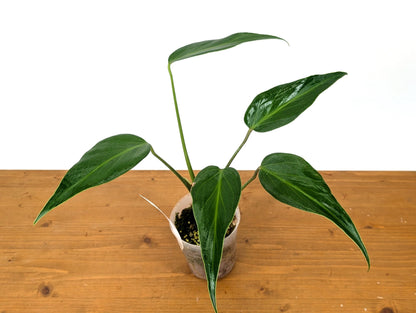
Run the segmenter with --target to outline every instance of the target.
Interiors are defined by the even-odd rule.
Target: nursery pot
[[[218,275],[218,279],[225,277],[229,273],[230,273],[235,263],[236,253],[236,243],[237,231],[240,220],[240,212],[238,206],[235,215],[235,227],[231,233],[224,239],[223,252]],[[189,266],[193,274],[197,277],[202,279],[206,279],[205,271],[201,253],[201,249],[199,245],[191,244],[181,239],[182,245],[182,250],[187,260]],[[174,224],[176,215],[186,208],[189,208],[192,204],[192,198],[190,193],[181,198],[173,209],[170,216],[170,219]]]

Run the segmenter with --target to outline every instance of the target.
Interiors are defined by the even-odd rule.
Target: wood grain
[[[177,201],[186,191],[177,178],[167,171],[132,171],[110,183],[85,191],[48,214],[35,227],[32,223],[38,212],[54,191],[65,171],[0,171],[0,313],[53,312],[89,313],[108,312],[212,312],[205,281],[193,277],[164,218],[138,196],[142,194],[153,201],[167,214]],[[367,247],[372,263],[371,271],[367,272],[365,260],[356,246],[334,225],[324,218],[291,208],[272,199],[256,181],[244,190],[240,204],[242,216],[238,237],[238,260],[232,273],[218,283],[217,297],[220,312],[328,312],[409,313],[416,312],[416,172],[321,172],[337,198],[353,219]],[[242,172],[243,181],[251,176],[251,172]]]

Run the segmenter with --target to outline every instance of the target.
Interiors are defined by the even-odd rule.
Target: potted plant
[[[81,159],[66,173],[57,189],[36,218],[34,224],[49,211],[83,190],[105,183],[129,171],[150,153],[162,162],[183,184],[191,196],[192,212],[197,224],[199,239],[210,298],[216,312],[216,287],[224,240],[227,231],[233,220],[240,198],[241,193],[257,176],[266,191],[279,201],[299,209],[324,216],[333,222],[349,236],[358,246],[364,255],[369,268],[370,264],[368,254],[358,232],[349,216],[335,198],[319,173],[301,157],[286,153],[274,153],[266,156],[247,182],[242,183],[238,171],[230,166],[253,132],[268,132],[290,123],[309,107],[321,93],[347,73],[337,72],[320,75],[314,75],[272,88],[257,95],[245,111],[244,121],[248,128],[243,140],[224,168],[212,165],[205,168],[195,175],[188,155],[180,117],[171,65],[175,62],[200,55],[231,48],[246,42],[269,39],[285,40],[275,36],[251,33],[236,33],[224,38],[193,43],[179,48],[169,56],[168,67],[177,121],[184,155],[189,175],[189,180],[183,176],[158,155],[150,144],[140,137],[130,134],[121,134],[107,138],[99,142],[83,155]]]

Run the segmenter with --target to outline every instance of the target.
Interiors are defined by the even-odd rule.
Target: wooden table
[[[54,191],[65,171],[0,171],[0,313],[13,313],[48,312],[52,313],[207,312],[213,312],[208,296],[206,282],[193,277],[175,240],[161,214],[139,197],[139,193],[151,199],[167,214],[176,202],[186,191],[176,177],[165,171],[132,171],[108,184],[87,190],[50,213],[35,226],[32,222],[44,203]],[[263,190],[257,180],[244,190],[240,204],[242,215],[238,236],[238,260],[231,274],[218,283],[217,298],[220,312],[321,312],[416,313],[416,172],[321,172],[334,194],[353,219],[367,247],[373,266],[368,273],[364,258],[354,244],[328,220],[287,206],[276,201]],[[242,172],[243,179],[248,178],[252,172]]]

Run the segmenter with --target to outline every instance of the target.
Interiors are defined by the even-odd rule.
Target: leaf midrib
[[[177,49],[169,56],[168,60],[168,64],[170,65],[178,61],[187,59],[196,56],[203,55],[209,53],[216,52],[229,49],[244,43],[261,40],[274,39],[285,40],[282,38],[276,36],[261,34],[249,33],[235,33],[226,37],[217,39],[207,40],[199,42],[192,43]],[[240,41],[239,36],[254,36],[254,39]],[[182,50],[179,58],[174,54],[181,50]],[[195,52],[195,48],[197,48],[198,52]],[[232,40],[229,38],[232,37]]]
[[[215,206],[214,219],[215,223],[214,224],[214,232],[215,236],[217,234],[218,224],[218,211],[220,199],[221,198],[220,196],[221,192],[220,192],[222,184],[222,180],[223,172],[224,171],[220,170],[219,174],[217,187],[216,190]],[[214,245],[213,248],[214,250]],[[214,252],[213,250],[212,252]]]
[[[171,64],[180,60],[184,60],[192,57],[201,55],[206,54],[211,52],[215,52],[228,49],[238,45],[238,43],[232,44],[224,44],[214,47],[213,48],[214,43],[219,41],[221,40],[206,40],[208,41],[198,43],[193,46],[187,47],[185,47],[191,51],[188,52],[183,54],[180,58],[176,59],[170,61],[169,64]],[[198,47],[196,46],[200,46],[203,48],[197,53],[195,53],[191,48]],[[205,45],[208,47],[203,47]]]
[[[69,190],[73,190],[75,187],[79,185],[83,182],[94,173],[99,169],[121,155],[122,155],[142,146],[147,144],[149,144],[144,142],[142,143],[126,149],[115,155],[107,160],[103,162],[97,166],[86,175],[84,176],[74,184],[73,183]]]
[[[250,129],[254,130],[266,120],[276,115],[282,110],[286,108],[291,103],[296,100],[296,99],[299,95],[300,94],[297,95],[288,101],[283,104],[278,106],[273,112],[272,114],[266,115],[259,120],[255,125],[250,128]],[[301,94],[304,95],[306,95],[316,88],[311,88]],[[314,86],[316,87],[320,86],[324,84],[324,81],[323,81],[318,84]]]
[[[273,174],[275,173],[267,169],[267,167],[261,166],[261,169],[264,171],[268,174],[274,177],[285,184],[296,190],[318,205],[320,207],[326,212],[330,213],[330,211],[326,210],[325,206],[323,206],[321,202],[316,199],[305,192],[300,188],[286,180],[277,175]]]

